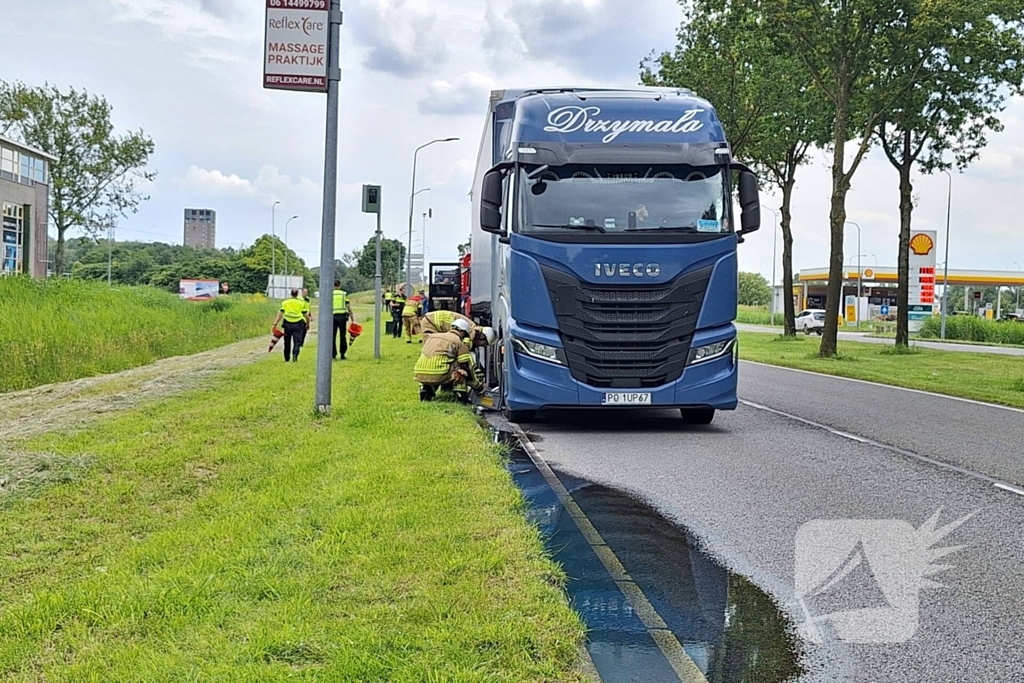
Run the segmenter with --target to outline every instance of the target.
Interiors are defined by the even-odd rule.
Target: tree
[[[405,249],[400,240],[390,239],[382,239],[381,246],[381,257],[382,287],[391,288],[404,281],[404,273],[402,269],[405,257]],[[376,238],[371,238],[367,243],[358,259],[358,271],[360,275],[371,280],[375,276],[376,250]]]
[[[797,168],[807,162],[813,143],[827,135],[828,107],[818,88],[803,75],[802,65],[791,53],[781,52],[771,40],[755,4],[722,0],[680,0],[687,16],[678,33],[679,42],[674,53],[666,53],[643,64],[641,77],[644,84],[691,88],[713,103],[727,133],[735,156],[752,164],[763,180],[781,189],[780,223],[783,236],[783,282],[792,281],[792,198]],[[795,311],[791,297],[784,297],[785,335],[795,335]]]
[[[144,169],[155,149],[153,141],[140,130],[120,136],[115,135],[111,118],[112,108],[104,98],[70,88],[66,93],[54,86],[30,87],[19,83],[0,89],[0,115],[9,117],[6,126],[14,136],[57,157],[57,161],[51,162],[49,175],[50,205],[49,213],[57,232],[55,271],[62,274],[65,266],[65,235],[70,228],[77,228],[93,235],[114,224],[118,218],[135,212],[141,202],[149,198],[141,191],[141,184],[154,180],[156,173]]]
[[[827,313],[819,354],[824,357],[835,357],[844,268],[843,242],[846,219],[846,199],[853,178],[872,145],[875,130],[893,106],[912,88],[926,78],[924,65],[943,44],[946,32],[955,30],[947,17],[960,15],[956,0],[751,0],[759,6],[778,52],[797,55],[805,72],[827,98],[834,115],[831,124],[832,182],[830,214],[830,269],[826,308]],[[857,141],[848,166],[846,145],[849,141]]]
[[[1003,129],[996,114],[1004,109],[1009,95],[1019,93],[1024,79],[1024,32],[1021,20],[1021,3],[1003,1],[968,3],[950,8],[957,16],[947,17],[948,24],[956,28],[944,43],[943,49],[932,54],[923,67],[927,79],[906,90],[877,126],[877,136],[888,160],[896,168],[899,178],[900,248],[898,260],[899,289],[896,346],[909,346],[909,244],[912,231],[913,189],[911,174],[915,163],[924,174],[949,169],[954,165],[963,170],[976,159],[986,143],[986,131]]]
[[[771,301],[772,295],[772,291],[767,279],[762,275],[758,273],[740,272],[738,286],[738,301],[740,305],[759,306],[766,305]]]

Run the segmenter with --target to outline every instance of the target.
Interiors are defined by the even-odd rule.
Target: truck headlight
[[[512,337],[512,345],[515,350],[525,355],[536,359],[561,365],[566,364],[563,350],[552,346]]]
[[[734,339],[727,340],[691,349],[689,362],[690,366],[722,357],[730,353],[736,340]]]

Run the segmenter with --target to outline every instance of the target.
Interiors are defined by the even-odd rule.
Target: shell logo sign
[[[864,278],[867,279],[873,279],[875,276],[875,271],[869,268],[864,270]]]
[[[934,241],[928,234],[922,233],[918,233],[911,239],[910,246],[911,251],[916,255],[921,256],[928,256],[934,248]]]

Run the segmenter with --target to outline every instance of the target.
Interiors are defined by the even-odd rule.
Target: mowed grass
[[[109,288],[105,283],[57,280],[38,281],[20,278],[0,278],[0,318],[6,322],[0,328],[0,345],[5,351],[0,368],[0,393],[124,370],[168,357],[195,353],[266,333],[268,337],[277,306],[269,302],[234,296],[201,303],[183,301],[176,295],[148,287]]]
[[[0,680],[101,682],[272,681],[574,681],[584,629],[561,593],[562,573],[545,555],[538,533],[522,517],[523,503],[498,453],[467,408],[447,403],[420,404],[410,371],[418,348],[385,338],[383,362],[372,361],[372,343],[362,338],[335,368],[333,415],[317,419],[311,412],[315,355],[309,347],[296,365],[283,363],[280,356],[227,372],[203,391],[128,412],[79,434],[37,438],[20,448],[85,457],[90,465],[72,481],[49,486],[0,508]]]
[[[934,392],[954,396],[1024,408],[1024,359],[1018,357],[916,349],[898,354],[889,346],[839,341],[839,358],[823,359],[817,356],[820,341],[819,337],[787,339],[769,334],[740,332],[740,355],[742,359],[827,374]]]

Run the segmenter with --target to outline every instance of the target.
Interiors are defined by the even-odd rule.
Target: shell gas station
[[[898,271],[896,267],[876,267],[862,266],[863,277],[859,277],[858,267],[844,267],[843,298],[857,297],[860,283],[860,320],[866,320],[895,316],[898,301]],[[1016,289],[1024,287],[1024,273],[1017,271],[998,271],[950,269],[948,273],[948,285],[965,287],[965,310],[985,314],[979,308],[982,289],[1000,287]],[[825,309],[830,269],[826,267],[800,270],[793,292],[797,310],[810,309]],[[1016,292],[1010,293],[1004,292],[1001,311],[992,311],[990,317],[996,317],[1002,312],[1012,312],[1017,309]],[[942,287],[946,282],[943,271],[938,268],[935,277],[935,284]],[[935,312],[939,311],[941,298],[935,297]]]

